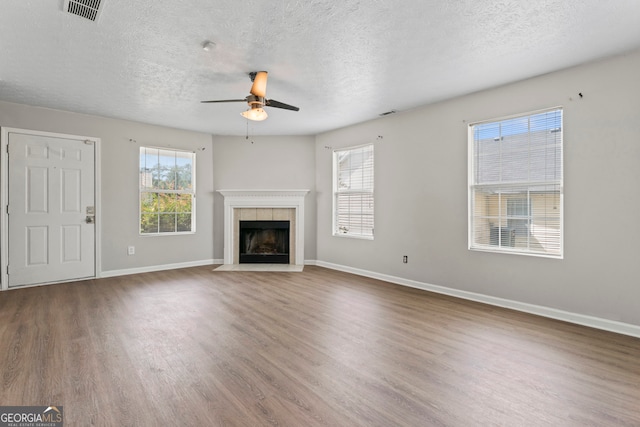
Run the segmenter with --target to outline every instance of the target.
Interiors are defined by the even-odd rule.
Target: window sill
[[[156,233],[140,233],[138,234],[142,237],[148,237],[167,236],[188,235],[193,235],[197,233],[195,231],[191,231],[189,232],[176,232]]]
[[[350,238],[364,240],[374,240],[374,236],[367,236],[350,234],[342,233],[333,233],[334,238],[335,237]]]
[[[477,246],[473,247],[469,247],[469,250],[472,251],[484,252],[501,254],[516,255],[556,259],[563,259],[563,254],[553,254],[538,252],[528,252],[523,250],[511,249],[498,249],[494,247],[490,246]]]

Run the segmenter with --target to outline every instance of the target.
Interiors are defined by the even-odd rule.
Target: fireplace
[[[224,196],[224,264],[239,264],[240,242],[240,221],[289,221],[289,226],[289,265],[304,265],[304,234],[305,226],[304,199],[309,190],[217,190]]]
[[[241,221],[239,223],[239,263],[258,263],[289,264],[290,261],[289,246],[290,221],[279,221],[275,220],[259,221]]]

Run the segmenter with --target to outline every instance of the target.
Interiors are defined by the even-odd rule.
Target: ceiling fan
[[[260,121],[265,120],[268,116],[262,107],[269,107],[285,109],[295,111],[299,111],[300,108],[271,99],[266,99],[266,89],[268,72],[263,71],[257,72],[250,72],[249,75],[253,83],[249,94],[246,98],[240,99],[217,100],[201,101],[203,103],[245,102],[249,105],[249,109],[240,114],[249,120]]]

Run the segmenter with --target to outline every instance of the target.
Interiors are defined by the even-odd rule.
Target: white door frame
[[[81,141],[91,141],[95,144],[94,191],[96,216],[95,227],[95,277],[100,277],[101,273],[101,225],[102,221],[100,197],[101,181],[100,159],[101,155],[101,138],[37,131],[24,129],[5,127],[0,127],[0,165],[1,171],[0,180],[1,184],[0,189],[0,272],[1,290],[8,290],[8,276],[7,272],[8,262],[8,254],[9,226],[7,208],[8,204],[9,188],[8,182],[9,174],[8,145],[9,133],[18,133],[39,136],[69,139]],[[29,285],[17,287],[22,288],[32,286],[40,286],[42,283],[35,285]]]

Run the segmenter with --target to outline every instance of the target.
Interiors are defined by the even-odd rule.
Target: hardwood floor
[[[0,405],[63,405],[66,426],[485,426],[640,426],[640,339],[624,336],[310,266],[300,273],[216,272],[209,266],[8,291],[0,294]]]

